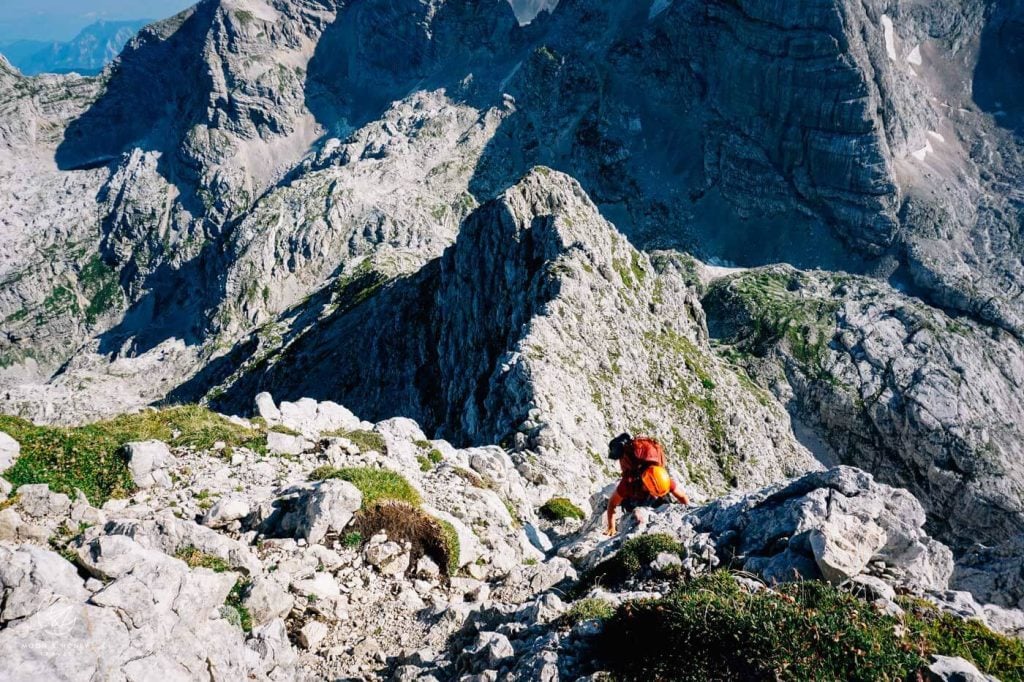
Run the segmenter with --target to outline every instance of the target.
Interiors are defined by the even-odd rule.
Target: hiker
[[[607,510],[607,535],[612,536],[616,535],[615,511],[621,505],[626,513],[632,512],[638,524],[644,521],[639,511],[640,507],[657,507],[670,502],[669,494],[682,504],[689,505],[689,498],[679,485],[671,479],[667,469],[664,449],[658,441],[650,438],[635,438],[624,432],[609,443],[609,458],[619,461],[622,477],[608,503]]]

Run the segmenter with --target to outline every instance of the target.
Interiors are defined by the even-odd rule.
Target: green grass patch
[[[607,601],[597,598],[587,598],[576,601],[560,618],[560,624],[570,628],[584,621],[597,619],[602,621],[612,617],[616,609]]]
[[[69,288],[62,285],[58,285],[48,294],[43,303],[43,307],[47,312],[55,314],[74,310],[78,310],[76,294]]]
[[[16,488],[22,485],[42,483],[48,484],[52,490],[73,495],[75,488],[81,489],[93,505],[100,506],[109,499],[126,497],[135,490],[124,456],[119,452],[128,441],[161,440],[174,447],[210,448],[219,440],[232,447],[245,447],[260,452],[265,452],[264,433],[234,424],[223,417],[200,406],[179,406],[156,411],[147,411],[79,427],[60,427],[38,426],[17,417],[0,415],[0,429],[10,435],[21,444],[21,456],[5,476]]]
[[[421,496],[404,477],[390,470],[359,467],[336,468],[328,466],[323,466],[314,470],[310,475],[311,480],[320,481],[334,479],[344,480],[353,484],[363,495],[362,508],[366,509],[381,501],[388,500],[402,501],[417,507],[422,504]]]
[[[921,638],[928,642],[934,653],[950,656],[959,656],[972,662],[982,671],[995,676],[1005,682],[1021,682],[1024,678],[1024,641],[999,634],[990,630],[978,620],[963,620],[951,614],[943,612],[929,602],[907,598],[898,598],[898,602],[909,613],[905,623],[911,637]]]
[[[338,437],[345,438],[352,442],[362,452],[368,452],[373,451],[383,454],[387,453],[386,443],[383,436],[377,432],[365,430],[359,430],[349,431],[339,430],[322,434],[327,437]]]
[[[238,615],[239,621],[239,625],[245,634],[251,633],[253,626],[253,622],[251,614],[247,608],[243,605],[243,600],[246,593],[250,588],[252,583],[248,578],[241,578],[234,585],[225,602],[225,606],[234,610]]]
[[[437,520],[442,530],[445,545],[447,552],[448,561],[446,566],[448,575],[453,575],[459,570],[459,565],[461,548],[458,533],[452,524],[443,520]]]
[[[83,266],[78,275],[78,282],[83,294],[87,297],[88,301],[85,311],[86,319],[89,324],[95,323],[99,317],[112,308],[120,301],[120,288],[115,271],[104,263],[100,256],[96,255]]]
[[[231,566],[224,560],[218,557],[202,552],[193,546],[189,545],[178,550],[175,554],[175,558],[183,561],[191,568],[206,568],[218,573],[223,573],[231,570]]]
[[[417,460],[420,466],[421,471],[428,472],[434,469],[443,459],[442,453],[438,449],[433,449],[428,452],[429,453],[417,455]]]
[[[721,680],[848,680],[854,682],[914,679],[932,654],[975,656],[972,660],[985,672],[1008,682],[1021,681],[1024,664],[1023,643],[993,634],[977,623],[946,617],[927,622],[912,613],[900,619],[880,613],[873,606],[821,581],[796,582],[756,593],[746,592],[728,572],[721,571],[677,585],[665,598],[629,602],[620,606],[606,622],[603,634],[594,642],[594,654],[620,680],[682,679]]]
[[[585,518],[584,511],[574,504],[569,499],[562,497],[558,497],[550,499],[540,507],[539,512],[543,517],[551,521],[560,521],[566,519],[577,519],[581,520]]]
[[[522,526],[522,520],[517,509],[510,500],[499,494],[499,496],[512,521],[512,525],[517,528]]]
[[[654,561],[658,554],[665,552],[683,556],[684,548],[676,539],[669,535],[656,533],[639,536],[626,541],[615,555],[586,572],[572,589],[571,594],[577,597],[583,597],[595,584],[610,587],[618,586],[627,580],[638,575],[644,567]]]

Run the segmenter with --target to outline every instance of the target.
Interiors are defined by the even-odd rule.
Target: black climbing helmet
[[[623,433],[609,441],[608,457],[613,460],[619,460],[624,454],[626,445],[632,441],[632,436],[628,433]]]

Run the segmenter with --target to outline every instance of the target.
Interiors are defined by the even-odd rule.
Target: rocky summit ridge
[[[190,677],[204,666],[204,639],[232,652],[211,664],[221,677],[367,674],[534,677],[595,674],[579,661],[595,626],[565,630],[563,589],[653,535],[671,537],[670,558],[647,556],[618,591],[662,599],[659,608],[689,608],[671,579],[742,568],[770,584],[796,576],[857,587],[891,617],[905,591],[1014,635],[1024,600],[1024,443],[1020,231],[1024,215],[1021,78],[1024,4],[989,0],[633,1],[207,0],[144,29],[101,74],[26,77],[0,57],[0,412],[13,440],[0,438],[0,467],[12,466],[4,530],[11,567],[1,633],[17,649],[36,635],[22,626],[57,603],[73,623],[102,619],[117,652],[97,663],[100,676],[140,657]],[[597,520],[616,470],[604,455],[608,439],[624,430],[655,436],[667,446],[672,470],[703,507],[665,510],[627,542],[601,540]],[[412,529],[361,507],[340,469],[393,470],[415,495]],[[233,417],[233,435],[189,449],[177,416],[208,408]],[[151,597],[160,616],[127,618],[113,595],[163,575],[180,591]],[[174,653],[147,644],[179,624],[197,645]],[[247,601],[253,628],[225,629],[221,606]],[[537,515],[552,500],[567,500],[583,519],[554,523]],[[471,558],[445,573],[449,525]],[[387,619],[371,616],[380,589],[401,597]],[[103,453],[100,478],[74,457],[83,448]],[[63,455],[40,455],[42,445],[82,437]],[[281,584],[261,597],[260,581],[283,564]],[[191,595],[210,609],[187,615],[174,603]],[[45,547],[54,537],[74,566],[59,564]],[[426,609],[443,624],[433,636],[416,617]],[[63,585],[44,600],[24,583]],[[378,636],[356,628],[368,618],[380,619]],[[402,632],[410,641],[380,651]]]

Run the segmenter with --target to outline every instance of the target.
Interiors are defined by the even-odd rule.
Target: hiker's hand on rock
[[[608,524],[605,534],[610,537],[616,535],[617,531],[616,525],[614,521],[613,521]]]

